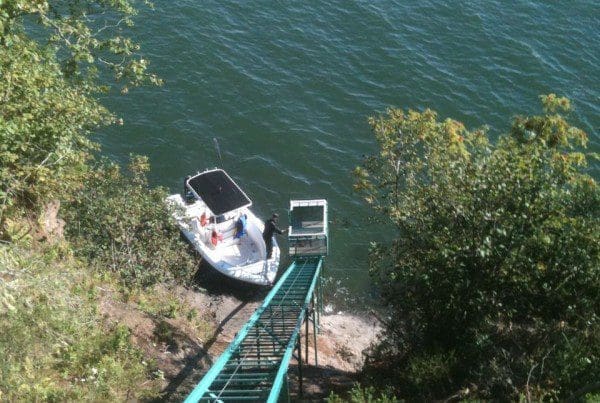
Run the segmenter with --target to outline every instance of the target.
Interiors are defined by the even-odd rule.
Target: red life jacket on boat
[[[212,230],[211,238],[211,242],[214,246],[218,246],[217,245],[220,240],[221,242],[223,238],[222,234],[218,233],[215,229]]]
[[[204,211],[200,217],[200,223],[202,227],[206,226],[206,225],[208,222],[208,220],[205,212]]]

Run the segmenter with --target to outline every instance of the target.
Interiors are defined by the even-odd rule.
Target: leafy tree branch
[[[510,133],[493,142],[488,139],[485,128],[469,131],[459,122],[449,119],[441,121],[431,109],[421,112],[390,109],[386,115],[369,120],[380,150],[355,169],[356,189],[395,235],[388,244],[374,244],[371,250],[371,271],[390,313],[385,338],[371,362],[371,368],[386,367],[401,396],[411,398],[440,399],[468,389],[471,396],[516,399],[564,399],[574,390],[598,378],[600,285],[600,191],[595,180],[586,173],[587,160],[593,156],[585,152],[587,135],[568,121],[570,101],[552,94],[542,97],[543,115],[515,117]]]

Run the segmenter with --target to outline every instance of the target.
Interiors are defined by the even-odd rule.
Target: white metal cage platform
[[[288,236],[289,252],[289,256],[325,256],[328,252],[328,216],[327,201],[324,199],[313,199],[311,200],[291,200],[290,204]]]

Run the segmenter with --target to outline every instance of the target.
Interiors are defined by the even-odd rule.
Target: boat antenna
[[[221,154],[220,147],[218,141],[216,137],[213,138],[213,139],[215,146],[215,148],[217,152],[220,162],[221,167],[223,167],[222,155]]]

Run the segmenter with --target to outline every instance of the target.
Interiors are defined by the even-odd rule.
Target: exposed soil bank
[[[158,301],[177,301],[178,306],[185,307],[182,312],[170,318],[160,317],[140,308],[139,303],[117,301],[113,292],[105,291],[102,300],[101,311],[109,321],[122,323],[131,329],[134,343],[142,349],[147,360],[153,360],[160,371],[159,376],[164,376],[164,401],[182,401],[233,339],[238,331],[261,303],[268,290],[257,288],[242,288],[234,282],[208,274],[209,279],[201,279],[200,284],[206,286],[198,290],[176,287],[172,288],[158,287],[154,290]],[[376,319],[360,317],[345,313],[321,316],[321,327],[317,338],[318,348],[318,366],[315,366],[314,344],[311,324],[310,328],[308,364],[303,363],[303,400],[319,400],[328,395],[330,391],[342,391],[351,386],[363,362],[362,352],[375,340],[380,328]],[[291,392],[293,397],[300,399],[297,362],[292,362],[289,371]],[[198,313],[186,316],[185,311]],[[303,356],[305,346],[303,334]]]

